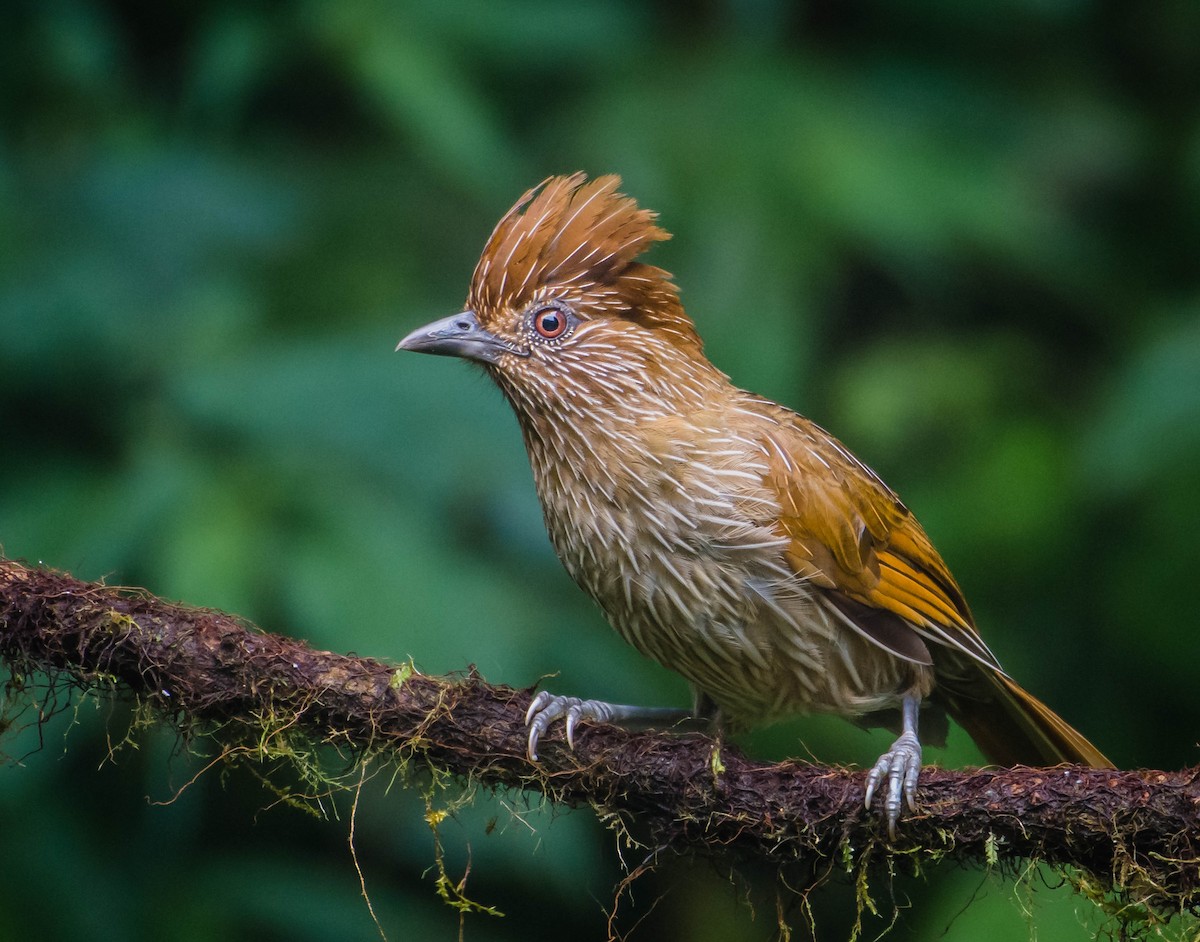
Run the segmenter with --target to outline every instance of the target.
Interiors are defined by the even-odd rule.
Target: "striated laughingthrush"
[[[696,693],[693,715],[743,726],[810,711],[836,713],[862,725],[892,727],[900,736],[867,775],[866,804],[882,788],[884,812],[892,832],[905,802],[912,809],[921,759],[918,713],[927,739],[944,739],[947,713],[968,732],[990,761],[998,763],[1112,765],[1090,742],[1007,676],[980,636],[959,587],[914,516],[879,477],[820,427],[789,409],[738,388],[707,359],[669,273],[635,259],[653,243],[670,236],[655,224],[656,215],[617,192],[620,178],[551,177],[523,196],[495,227],[473,274],[466,311],[417,329],[397,348],[460,357],[480,363],[506,396],[519,421],[552,544],[569,574],[598,603],[618,633],[643,654],[686,677]],[[527,714],[530,758],[551,723],[564,718],[569,742],[579,721],[663,720],[681,713],[541,693]]]

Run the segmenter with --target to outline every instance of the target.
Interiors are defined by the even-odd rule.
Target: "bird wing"
[[[939,699],[990,759],[1003,764],[1075,762],[1097,767],[1112,767],[1112,763],[1087,739],[1008,677],[979,635],[962,592],[921,526],[901,501],[874,472],[816,424],[771,402],[760,400],[774,420],[762,443],[769,464],[765,483],[774,493],[781,509],[779,526],[789,542],[784,552],[793,571],[824,591],[824,601],[845,625],[900,658],[935,667]]]
[[[911,512],[875,473],[817,425],[772,403],[780,413],[763,443],[768,459],[767,485],[774,493],[781,509],[779,526],[789,541],[785,554],[796,574],[827,590],[826,596],[841,621],[894,654],[917,663],[931,663],[924,640],[957,652],[991,671],[1004,672],[976,630],[970,610],[954,578]]]

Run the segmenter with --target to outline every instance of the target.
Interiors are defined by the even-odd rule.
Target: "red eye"
[[[547,339],[554,339],[563,335],[568,325],[567,315],[561,310],[555,307],[547,307],[535,312],[533,319],[533,326],[540,336]]]

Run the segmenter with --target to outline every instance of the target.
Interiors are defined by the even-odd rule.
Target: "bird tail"
[[[952,716],[967,732],[990,761],[1002,765],[1052,765],[1060,763],[1072,763],[1098,768],[1114,768],[1113,764],[1091,743],[1044,704],[1005,675],[988,671],[995,695],[984,700],[954,698],[956,702],[947,705]]]

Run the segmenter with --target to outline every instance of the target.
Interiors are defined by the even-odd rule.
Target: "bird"
[[[865,778],[865,807],[878,797],[892,838],[904,808],[915,811],[923,741],[941,745],[952,717],[993,764],[1113,766],[1095,746],[1009,676],[981,637],[961,589],[914,515],[877,474],[817,424],[780,404],[739,388],[709,360],[671,274],[640,259],[647,248],[670,237],[651,212],[620,192],[619,176],[552,176],[526,192],[497,223],[474,270],[464,310],[411,331],[396,349],[473,360],[493,379],[517,417],[551,543],[569,575],[599,606],[616,632],[639,652],[687,679],[695,695],[691,710],[651,708],[538,692],[526,713],[528,757],[537,762],[539,743],[560,720],[570,749],[580,722],[667,723],[688,715],[719,730],[741,730],[797,714],[827,713],[898,734]]]

